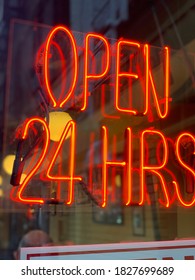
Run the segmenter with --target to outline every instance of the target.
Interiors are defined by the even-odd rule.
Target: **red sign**
[[[89,84],[92,82],[96,82],[108,76],[111,65],[114,65],[115,71],[113,80],[114,94],[114,110],[119,113],[134,117],[141,116],[149,116],[151,109],[151,95],[153,99],[157,114],[160,119],[165,119],[169,112],[171,99],[170,94],[170,52],[168,47],[164,47],[162,51],[164,75],[161,77],[163,85],[163,98],[160,98],[155,83],[152,71],[150,59],[150,46],[147,44],[141,45],[140,43],[122,39],[118,40],[114,45],[110,43],[108,39],[100,35],[93,33],[88,33],[84,39],[83,88],[80,106],[77,110],[82,114],[89,107],[88,101],[90,93]],[[102,151],[101,156],[102,161],[101,166],[101,172],[102,176],[101,181],[102,186],[101,201],[101,207],[106,207],[108,198],[108,169],[118,167],[124,172],[123,191],[123,205],[128,206],[134,203],[133,192],[133,173],[138,173],[140,178],[139,193],[139,199],[136,203],[142,205],[147,202],[146,178],[148,174],[155,176],[160,182],[162,197],[158,200],[164,207],[169,207],[174,201],[177,198],[181,205],[189,208],[195,204],[195,197],[193,193],[191,201],[186,201],[182,196],[180,189],[180,184],[172,170],[167,165],[169,158],[170,142],[171,148],[175,154],[175,159],[178,165],[187,173],[195,177],[195,173],[191,166],[186,163],[183,158],[181,152],[182,143],[186,138],[194,144],[195,138],[191,133],[183,132],[176,138],[175,143],[169,139],[160,131],[153,128],[147,128],[140,132],[140,164],[139,168],[134,166],[133,157],[133,133],[132,129],[129,125],[124,132],[125,145],[124,148],[124,156],[122,160],[110,159],[108,155],[108,146],[109,130],[106,125],[102,125],[101,130]],[[74,186],[75,182],[83,180],[82,175],[75,172],[76,152],[77,127],[77,123],[73,121],[68,122],[54,151],[49,149],[50,143],[50,133],[48,123],[42,118],[38,117],[34,117],[27,120],[22,130],[22,140],[25,140],[30,132],[37,125],[41,126],[43,135],[42,152],[39,157],[38,161],[34,165],[24,180],[19,186],[16,193],[13,191],[11,195],[12,199],[24,203],[35,203],[42,204],[46,202],[46,199],[42,197],[30,198],[25,195],[25,191],[28,184],[34,175],[41,167],[48,153],[50,153],[50,161],[44,175],[45,179],[52,181],[67,181],[69,185],[68,190],[68,198],[64,203],[70,205],[74,202]],[[75,98],[75,91],[78,80],[78,73],[80,69],[79,60],[79,49],[73,34],[65,26],[57,26],[51,30],[43,47],[43,79],[41,83],[54,110],[57,110],[66,108],[66,104]],[[61,68],[69,77],[69,85],[67,89],[63,78],[61,87],[61,91],[57,99],[53,90],[49,67],[51,56],[51,48],[56,48],[61,61]],[[68,133],[70,134],[70,144],[69,175],[58,175],[54,174],[53,170],[62,146],[66,140]],[[68,68],[64,61],[64,55],[60,48],[55,41],[55,37],[60,31],[66,39],[65,42],[69,48],[69,55],[71,58],[71,71],[68,75]],[[142,108],[136,108],[131,101],[131,97],[134,81],[140,81],[141,88],[140,99],[143,105]],[[91,60],[95,58],[95,54],[90,46],[92,41],[100,45],[103,55],[101,55],[101,69],[91,67]],[[121,88],[120,84],[122,79],[128,79],[129,101],[128,106],[124,107],[121,103]],[[151,139],[156,140],[155,165],[149,161],[150,156],[150,152],[148,147]],[[125,48],[132,50],[129,56],[129,69],[122,69],[121,64]],[[134,67],[137,52],[139,53],[140,65],[136,62],[137,67]],[[171,178],[170,183],[167,182],[165,174]],[[102,109],[104,110],[104,100],[103,98]],[[117,120],[118,116],[112,118]]]
[[[64,246],[62,246],[21,248],[20,258],[24,260],[80,260],[131,260],[194,260],[195,256],[195,244],[194,240],[177,240],[173,241],[163,241],[131,243],[105,244]]]

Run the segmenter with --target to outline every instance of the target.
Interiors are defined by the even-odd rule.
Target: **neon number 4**
[[[68,205],[72,204],[74,193],[74,181],[76,180],[81,181],[82,179],[81,177],[77,176],[74,175],[75,163],[75,150],[76,130],[76,123],[73,121],[69,121],[65,128],[60,140],[57,148],[54,153],[53,158],[50,163],[46,174],[47,178],[50,178],[48,179],[52,180],[69,181],[69,197],[67,203]],[[55,175],[55,176],[51,174],[51,171],[54,166],[56,159],[65,140],[70,130],[71,130],[71,134],[70,145],[71,146],[70,151],[70,172],[69,176],[59,176]]]

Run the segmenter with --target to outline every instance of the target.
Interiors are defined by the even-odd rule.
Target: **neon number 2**
[[[24,140],[27,138],[28,132],[30,128],[33,123],[40,123],[43,127],[45,129],[43,129],[45,136],[44,143],[41,155],[40,156],[37,163],[36,164],[29,173],[26,177],[22,183],[19,187],[16,197],[13,197],[12,192],[11,194],[11,198],[14,200],[24,203],[33,203],[43,204],[44,202],[45,201],[41,198],[24,198],[23,195],[24,191],[26,188],[29,182],[33,176],[40,167],[45,157],[48,150],[49,142],[49,131],[48,127],[46,123],[43,119],[36,117],[34,118],[32,118],[26,123],[22,137],[23,141]]]

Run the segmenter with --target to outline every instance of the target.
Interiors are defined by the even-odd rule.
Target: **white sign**
[[[167,260],[171,259],[176,260],[195,259],[195,240],[176,240],[174,241],[146,242],[107,244],[84,245],[64,246],[38,247],[21,248],[20,259],[25,260],[131,260],[129,259],[140,260],[142,259],[147,260],[154,259],[163,260]]]

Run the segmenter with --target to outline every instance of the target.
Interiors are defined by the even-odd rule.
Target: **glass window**
[[[58,6],[51,0],[46,6],[44,1],[1,1],[3,14],[0,18],[0,52],[2,57],[0,86],[1,92],[0,120],[1,124],[0,223],[0,259],[12,259],[17,258],[15,253],[23,236],[31,230],[41,230],[49,235],[49,239],[43,238],[43,243],[35,243],[41,246],[48,244],[65,245],[161,241],[183,239],[193,239],[195,234],[194,217],[195,168],[194,149],[195,136],[194,125],[194,53],[195,45],[193,28],[194,8],[192,1],[150,1],[123,1],[121,9],[111,1],[100,1],[99,5],[85,1],[60,1]],[[42,236],[37,235],[38,241],[42,240]],[[107,12],[112,6],[112,14]],[[97,24],[101,18],[101,24]]]

